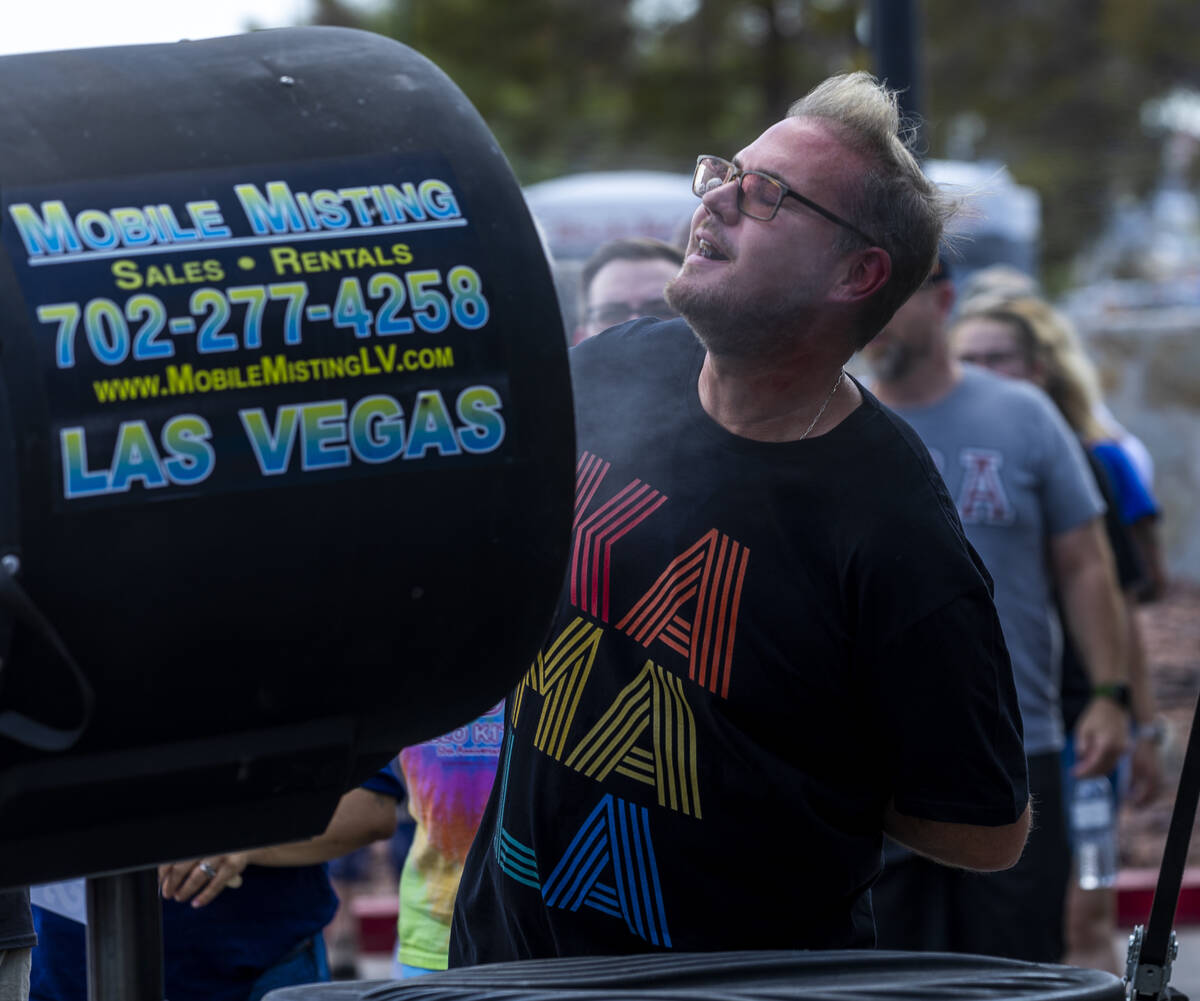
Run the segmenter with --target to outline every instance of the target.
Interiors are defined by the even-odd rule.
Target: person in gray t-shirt
[[[994,598],[1013,666],[1023,720],[1030,781],[1039,816],[1020,863],[1008,872],[970,877],[899,852],[888,852],[889,864],[872,892],[881,947],[982,953],[1053,963],[1061,959],[1063,899],[1070,868],[1058,759],[1064,738],[1059,700],[1062,634],[1053,596],[1057,591],[1072,635],[1083,655],[1095,694],[1076,727],[1080,775],[1104,775],[1128,746],[1128,693],[1119,594],[1102,520],[1104,505],[1079,444],[1052,403],[1040,390],[957,362],[950,351],[947,323],[955,295],[943,262],[863,353],[875,376],[874,393],[912,426],[927,446],[957,506],[966,533],[994,580]]]
[[[1014,670],[1028,756],[1060,751],[1064,744],[1060,703],[1062,635],[1046,561],[1047,540],[1083,526],[1104,513],[1104,504],[1077,440],[1043,392],[1028,384],[1018,383],[966,365],[960,379],[947,395],[926,407],[893,407],[923,439],[956,504],[966,533],[993,577],[995,601]]]

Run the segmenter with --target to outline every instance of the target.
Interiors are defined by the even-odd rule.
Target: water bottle
[[[1113,886],[1116,880],[1117,860],[1116,821],[1112,788],[1106,777],[1079,779],[1075,781],[1071,812],[1072,832],[1079,884],[1082,889],[1087,890]]]

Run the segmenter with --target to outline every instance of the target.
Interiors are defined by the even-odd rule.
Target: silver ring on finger
[[[207,875],[211,879],[217,875],[217,871],[208,861],[204,861],[199,864],[199,869]]]

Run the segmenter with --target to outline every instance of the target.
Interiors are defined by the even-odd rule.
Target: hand
[[[242,885],[242,873],[248,863],[248,853],[233,853],[160,865],[158,876],[162,898],[183,902],[191,901],[191,907],[201,908],[213,900],[226,888],[236,889]]]
[[[1141,739],[1134,742],[1131,758],[1131,776],[1129,794],[1131,804],[1136,807],[1141,807],[1150,803],[1162,790],[1164,783],[1164,773],[1161,750],[1159,746],[1150,740]]]
[[[1104,696],[1091,699],[1080,718],[1075,728],[1076,764],[1071,773],[1077,778],[1105,776],[1115,768],[1120,758],[1129,748],[1129,714],[1115,702]]]

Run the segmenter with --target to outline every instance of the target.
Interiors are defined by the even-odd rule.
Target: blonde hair
[[[1029,295],[1005,299],[982,298],[974,305],[968,302],[956,321],[955,329],[972,318],[984,318],[1006,323],[1016,330],[1023,350],[1031,363],[1041,371],[1045,389],[1073,430],[1087,443],[1110,437],[1095,414],[1100,398],[1099,383],[1094,365],[1088,357],[1076,330],[1067,317],[1044,300]]]
[[[828,122],[845,145],[868,161],[868,166],[857,182],[844,185],[850,221],[876,239],[892,260],[891,278],[863,311],[861,344],[870,340],[930,274],[935,262],[944,224],[959,206],[927,178],[909,147],[915,131],[902,122],[896,92],[889,90],[867,72],[859,71],[828,78],[789,108],[788,117],[813,118]],[[839,237],[839,250],[850,251],[862,242],[853,233],[845,232]]]

